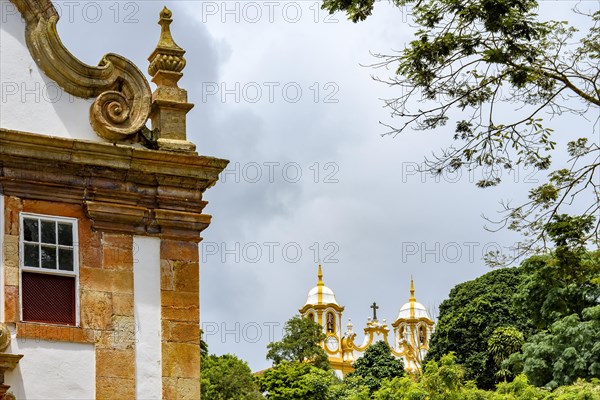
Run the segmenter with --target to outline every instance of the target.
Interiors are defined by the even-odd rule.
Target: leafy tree
[[[438,399],[446,399],[450,400],[459,398],[458,395],[464,383],[465,372],[463,367],[457,363],[457,358],[453,353],[449,353],[440,358],[439,363],[434,361],[428,362],[425,368],[421,383],[428,393],[433,394],[432,398]]]
[[[385,104],[401,122],[399,126],[387,126],[394,136],[410,127],[420,130],[436,129],[447,124],[454,125],[454,144],[430,160],[426,160],[427,170],[433,173],[485,167],[484,178],[476,184],[481,187],[496,186],[501,180],[501,171],[513,169],[520,165],[546,171],[551,165],[550,152],[555,148],[554,131],[545,125],[544,117],[552,117],[567,113],[585,117],[597,118],[600,105],[600,46],[600,12],[592,6],[588,12],[580,5],[572,14],[578,18],[574,27],[565,21],[542,21],[537,14],[538,1],[534,0],[392,0],[397,7],[412,6],[411,11],[418,29],[413,40],[399,54],[378,55],[380,62],[374,66],[395,66],[396,76],[384,81],[399,91],[399,96],[385,100]],[[581,206],[586,215],[596,215],[600,209],[600,183],[597,178],[600,161],[600,147],[592,131],[571,133],[580,137],[568,143],[566,151],[571,158],[569,166],[551,172],[547,182],[531,190],[528,202],[515,207],[505,203],[505,217],[499,223],[512,229],[531,234],[525,250],[545,239],[545,224],[576,198],[590,202]],[[330,12],[344,11],[353,22],[364,20],[372,13],[375,0],[323,0],[323,7]],[[598,239],[598,223],[587,235]],[[587,32],[578,32],[579,26],[591,26]],[[577,196],[586,191],[590,196]]]
[[[463,367],[457,363],[456,355],[450,353],[442,357],[439,362],[435,361],[429,361],[426,365],[423,373],[416,381],[408,377],[396,378],[390,380],[386,380],[382,383],[381,387],[374,395],[374,400],[455,400],[476,399],[481,400],[489,398],[489,394],[482,390],[477,389],[472,382],[466,382],[464,378],[465,372]]]
[[[330,387],[329,394],[331,400],[370,400],[371,398],[369,388],[363,384],[362,378],[359,376],[346,376],[343,382]]]
[[[422,375],[413,378],[407,377],[384,379],[379,390],[373,394],[373,400],[590,400],[600,398],[600,380],[594,380],[587,382],[580,380],[570,386],[562,386],[553,392],[530,385],[525,375],[519,375],[511,382],[499,383],[495,391],[486,391],[477,388],[472,381],[465,381],[464,368],[456,362],[456,357],[452,354],[446,354],[439,362],[431,361],[427,363]]]
[[[519,313],[513,305],[512,295],[517,289],[524,275],[522,268],[504,268],[489,272],[471,281],[459,284],[452,289],[447,300],[440,304],[438,321],[430,343],[430,349],[424,361],[439,360],[446,354],[454,352],[458,363],[462,364],[465,370],[466,379],[475,381],[480,388],[492,389],[496,382],[495,374],[500,370],[488,353],[488,341],[497,327],[513,326],[527,336],[533,331],[528,318]]]
[[[358,358],[353,364],[354,372],[347,375],[350,377],[361,377],[363,385],[369,388],[371,393],[375,392],[380,387],[382,379],[404,376],[404,368],[402,360],[397,358],[392,355],[391,349],[387,342],[381,340],[367,348],[362,357]]]
[[[325,371],[306,363],[282,361],[276,366],[264,372],[262,376],[258,379],[261,391],[266,392],[266,398],[273,400],[304,400],[308,399],[321,400],[328,400],[328,395],[329,387],[340,382],[331,371]]]
[[[202,398],[217,400],[248,400],[261,399],[262,397],[255,382],[250,369],[247,363],[230,354],[219,356],[211,355],[203,358],[201,372],[201,394]]]
[[[429,394],[420,384],[409,377],[405,376],[400,378],[394,378],[390,380],[387,379],[382,382],[380,389],[375,392],[373,398],[376,400],[424,400],[428,399]]]
[[[600,398],[600,381],[596,380],[592,380],[592,382],[586,382],[582,380],[578,380],[574,385],[564,386],[558,388],[544,400],[579,400],[596,399]]]
[[[539,329],[545,329],[555,321],[574,313],[582,316],[583,309],[596,305],[600,297],[600,251],[590,252],[585,248],[585,237],[594,224],[592,216],[576,217],[565,215],[557,215],[547,226],[548,233],[555,243],[556,247],[551,254],[532,257],[522,263],[522,267],[526,273],[514,299],[515,305],[523,313],[529,316]]]
[[[273,361],[274,365],[278,365],[284,361],[291,362],[308,362],[317,367],[325,370],[330,369],[327,355],[320,344],[326,337],[321,326],[309,318],[303,318],[299,316],[295,316],[286,322],[284,329],[284,335],[281,341],[269,343],[267,347],[268,349],[267,358]]]
[[[524,336],[518,329],[509,326],[507,327],[500,327],[496,328],[488,340],[488,354],[495,363],[499,370],[496,374],[499,378],[506,380],[510,373],[506,368],[502,368],[502,363],[513,353],[519,352],[524,342]]]
[[[335,375],[333,371],[327,371],[314,367],[312,367],[309,373],[302,377],[301,382],[311,389],[307,394],[311,394],[307,398],[318,400],[330,400],[330,391],[332,386],[340,383],[340,380]]]
[[[494,399],[518,399],[529,400],[546,399],[548,394],[547,392],[530,385],[525,375],[519,375],[510,383],[506,382],[498,384],[496,391],[497,396],[491,397]]]
[[[583,320],[576,314],[568,316],[552,324],[548,332],[542,332],[530,337],[523,346],[523,353],[512,355],[506,363],[514,365],[523,365],[523,371],[533,385],[554,388],[559,386],[571,384],[579,378],[587,379],[600,378],[600,305],[583,310]]]

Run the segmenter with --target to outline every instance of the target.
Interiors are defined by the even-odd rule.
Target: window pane
[[[41,231],[42,241],[43,243],[56,244],[56,223],[52,221],[42,221],[41,224]]]
[[[72,246],[73,244],[72,224],[59,223],[58,226],[58,236],[59,244],[61,245],[68,246]]]
[[[39,267],[39,249],[38,245],[30,244],[24,244],[24,265],[31,267]]]
[[[59,249],[59,268],[60,270],[69,271],[73,271],[73,250],[67,249]]]
[[[26,241],[39,242],[38,235],[38,220],[34,219],[25,218],[23,221],[23,228],[24,240]]]
[[[52,246],[42,246],[41,251],[41,264],[42,268],[56,269],[56,247]]]

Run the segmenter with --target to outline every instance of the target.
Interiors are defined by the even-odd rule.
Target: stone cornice
[[[61,41],[56,28],[59,15],[50,0],[11,0],[17,7],[26,22],[25,38],[30,52],[35,61],[45,74],[72,95],[83,98],[96,98],[90,109],[90,124],[98,135],[112,142],[127,140],[142,140],[134,137],[143,132],[151,110],[151,92],[148,82],[142,73],[130,60],[115,54],[106,54],[97,66],[89,66],[78,59],[67,50]]]
[[[154,235],[182,240],[200,240],[199,233],[210,224],[210,216],[201,213],[206,204],[202,197],[203,192],[216,183],[219,174],[226,166],[229,161],[191,154],[154,151],[132,147],[60,138],[0,129],[0,193],[23,198],[69,203],[82,204],[97,230],[145,235]]]

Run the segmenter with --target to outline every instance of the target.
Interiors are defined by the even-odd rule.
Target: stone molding
[[[151,92],[148,82],[142,73],[130,60],[115,54],[106,54],[97,66],[89,66],[78,59],[67,50],[61,41],[56,28],[59,16],[50,0],[11,0],[17,7],[26,22],[25,36],[29,50],[37,64],[49,78],[53,80],[67,92],[81,98],[96,98],[90,109],[90,123],[95,132],[103,138],[113,142],[133,139],[139,133],[143,131],[151,109]]]
[[[5,372],[15,369],[18,363],[23,356],[23,355],[5,353],[6,348],[10,345],[11,337],[10,331],[6,324],[0,322],[0,333],[1,331],[0,340],[0,399],[4,400],[13,399],[15,398],[11,393],[7,393],[11,386],[5,384]]]
[[[87,215],[92,221],[94,229],[99,231],[140,235],[151,235],[181,240],[200,241],[200,232],[209,225],[211,216],[201,213],[208,202],[202,199],[203,192],[215,184],[219,174],[228,164],[227,160],[190,154],[148,150],[140,148],[59,138],[9,130],[0,129],[0,193],[21,198],[76,204],[82,204]]]

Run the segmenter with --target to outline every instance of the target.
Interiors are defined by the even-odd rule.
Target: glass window
[[[77,325],[77,313],[76,309],[77,301],[78,267],[76,241],[77,223],[75,219],[28,214],[21,214],[21,307],[22,321],[69,325]]]

